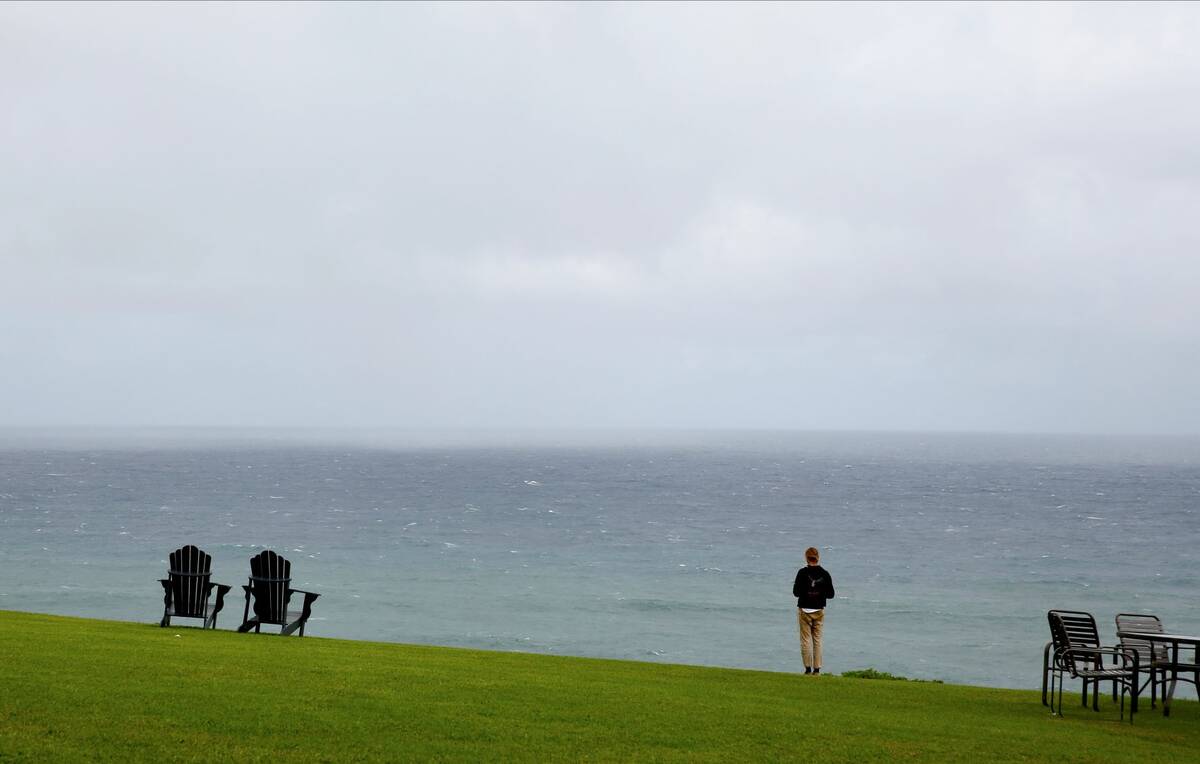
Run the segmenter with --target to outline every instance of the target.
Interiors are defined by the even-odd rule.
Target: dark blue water
[[[236,586],[220,625],[233,629],[240,620],[249,556],[266,546],[291,558],[295,586],[321,592],[309,630],[314,635],[795,671],[800,665],[791,582],[805,546],[819,546],[839,592],[827,613],[825,663],[831,673],[870,666],[915,677],[1013,687],[1037,686],[1048,607],[1092,610],[1107,632],[1117,611],[1159,613],[1171,630],[1199,632],[1200,442],[1194,440],[942,435],[798,434],[613,434],[600,444],[587,437],[356,436],[207,433],[47,436],[11,432],[0,438],[0,608],[154,622],[161,616],[161,578],[171,549],[193,542],[213,554],[216,579]]]

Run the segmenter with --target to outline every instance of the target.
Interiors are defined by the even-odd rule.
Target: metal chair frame
[[[1051,714],[1063,716],[1062,695],[1066,675],[1082,681],[1082,705],[1087,706],[1089,682],[1092,684],[1092,705],[1094,711],[1098,711],[1099,686],[1102,681],[1113,681],[1115,690],[1120,686],[1120,718],[1124,718],[1126,690],[1131,694],[1130,722],[1132,723],[1137,704],[1139,657],[1137,652],[1121,647],[1103,647],[1096,645],[1078,643],[1081,635],[1085,641],[1090,641],[1095,622],[1090,614],[1079,611],[1053,611],[1047,612],[1054,650],[1049,668],[1049,695]],[[1102,658],[1111,654],[1114,667],[1105,669]],[[1055,687],[1057,679],[1057,705],[1055,701]],[[1079,628],[1087,626],[1089,621],[1093,629]],[[1071,619],[1070,627],[1064,616]]]

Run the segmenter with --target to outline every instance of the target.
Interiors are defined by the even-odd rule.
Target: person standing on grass
[[[820,674],[822,659],[822,635],[824,612],[827,600],[834,598],[835,594],[830,574],[819,563],[819,550],[810,546],[805,552],[806,566],[798,570],[793,587],[793,594],[797,599],[799,630],[802,656],[805,667],[805,674]]]

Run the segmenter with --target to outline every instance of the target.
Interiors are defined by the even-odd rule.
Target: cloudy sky
[[[0,426],[177,425],[463,428],[666,427],[1200,433],[1200,5],[266,5],[4,5],[0,17]]]

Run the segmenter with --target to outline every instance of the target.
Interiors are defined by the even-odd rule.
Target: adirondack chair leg
[[[164,590],[164,616],[160,623],[160,627],[168,627],[170,624],[170,610],[172,602],[172,594],[169,580],[159,580]]]
[[[304,629],[307,621],[311,615],[312,605],[320,595],[313,593],[305,593],[304,602],[302,608],[302,616],[300,624],[300,636],[304,636]]]
[[[241,633],[249,632],[253,625],[250,623],[249,615],[251,592],[249,587],[245,587],[246,591],[245,596],[245,604],[242,624],[238,627],[237,631]]]
[[[217,617],[219,613],[223,608],[224,604],[224,595],[233,588],[227,585],[217,584],[217,595],[213,609],[210,617],[206,623],[206,627],[215,630],[216,626]]]

